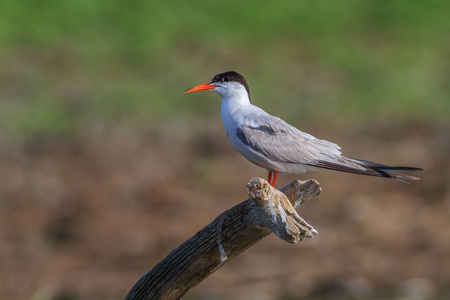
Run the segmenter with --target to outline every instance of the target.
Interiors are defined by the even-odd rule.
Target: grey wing
[[[325,140],[321,140],[299,130],[279,118],[266,114],[255,114],[248,116],[237,130],[236,135],[240,142],[254,151],[263,155],[274,162],[292,164],[299,164],[345,172],[372,176],[394,178],[402,180],[418,180],[419,178],[402,174],[396,172],[413,171],[417,171],[421,168],[404,167],[382,164],[346,157],[341,154],[340,147],[336,144]]]
[[[268,115],[250,115],[237,130],[237,136],[240,141],[253,150],[260,153],[274,161],[287,163],[302,164],[316,166],[319,160],[329,160],[337,163],[342,157],[339,145],[323,140],[321,140],[299,130],[279,118],[266,114]]]

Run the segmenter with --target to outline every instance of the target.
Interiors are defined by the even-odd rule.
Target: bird
[[[326,169],[362,175],[397,179],[401,181],[416,180],[421,178],[403,174],[398,172],[421,171],[421,168],[398,166],[373,162],[344,156],[341,152],[341,148],[335,143],[315,137],[296,128],[285,121],[268,113],[251,102],[249,86],[242,75],[234,71],[229,71],[215,75],[210,82],[198,85],[183,92],[188,93],[209,90],[221,95],[221,115],[227,136],[235,150],[251,162],[267,170],[269,184],[274,188],[279,174],[300,174],[311,170]]]

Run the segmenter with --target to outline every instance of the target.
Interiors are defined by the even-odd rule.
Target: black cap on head
[[[210,83],[219,82],[238,82],[242,84],[245,88],[248,94],[250,100],[250,92],[249,87],[244,77],[240,74],[234,71],[229,71],[227,72],[221,73],[214,76]]]

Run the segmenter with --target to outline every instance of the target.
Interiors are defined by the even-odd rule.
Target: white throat
[[[241,91],[234,93],[228,97],[226,96],[222,96],[221,107],[221,115],[226,132],[228,137],[236,130],[235,126],[236,127],[240,120],[243,114],[247,107],[252,106],[247,92],[244,87]]]
[[[227,114],[234,114],[235,111],[241,109],[246,106],[251,105],[250,99],[248,94],[244,87],[243,89],[236,90],[232,93],[228,95],[222,95],[221,108],[222,117],[224,117],[224,113]]]

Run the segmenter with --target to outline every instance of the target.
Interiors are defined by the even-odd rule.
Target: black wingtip
[[[346,157],[353,161],[359,164],[369,168],[387,171],[407,172],[422,171],[424,170],[421,168],[413,167],[399,166],[387,164],[377,163],[369,161]]]
[[[401,180],[420,180],[420,178],[418,177],[407,175],[400,173],[396,172],[410,172],[423,171],[423,168],[412,167],[398,166],[373,162],[359,159],[349,158],[353,161],[365,167],[373,170],[378,173],[382,177],[389,178],[393,178]]]
[[[311,164],[311,166],[323,168],[338,171],[363,175],[387,178],[391,178],[396,179],[401,181],[414,180],[420,180],[419,177],[412,176],[404,174],[398,172],[420,171],[423,169],[414,167],[403,167],[378,163],[345,157],[341,157],[348,162],[346,163],[345,161],[341,162],[334,162],[319,160],[315,164]],[[364,168],[364,169],[352,165],[352,163],[360,166]]]

